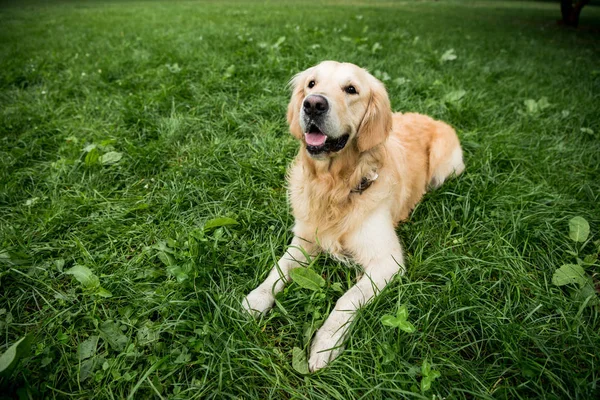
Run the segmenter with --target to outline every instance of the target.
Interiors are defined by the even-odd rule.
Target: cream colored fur
[[[292,95],[287,116],[291,133],[301,141],[300,150],[289,170],[289,199],[295,220],[294,237],[286,253],[261,284],[244,299],[243,307],[257,317],[273,307],[275,296],[289,280],[289,270],[303,266],[307,255],[312,256],[324,251],[342,260],[351,259],[362,266],[364,273],[357,283],[338,300],[335,307],[312,341],[309,359],[309,370],[315,371],[323,367],[340,353],[357,309],[365,305],[385,287],[395,274],[404,272],[403,252],[395,232],[396,225],[407,217],[429,187],[437,187],[453,174],[458,175],[464,170],[461,147],[455,131],[447,124],[419,114],[392,113],[388,96],[383,84],[363,69],[351,64],[326,61],[299,74],[292,79]],[[349,132],[349,142],[340,152],[312,158],[306,151],[301,113],[303,100],[310,94],[320,94],[328,100],[327,133],[335,137]],[[353,192],[363,178],[374,172],[379,176],[364,193]],[[352,84],[359,94],[348,94],[343,89]],[[310,81],[316,82],[312,89],[307,85]]]

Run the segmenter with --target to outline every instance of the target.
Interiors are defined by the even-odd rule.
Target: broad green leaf
[[[179,63],[175,63],[173,64],[165,64],[165,65],[170,72],[176,74],[182,71],[181,67],[177,64]]]
[[[123,351],[129,339],[123,333],[116,322],[110,320],[102,323],[99,327],[100,333],[104,340],[106,340],[113,349],[117,351]]]
[[[435,380],[436,379],[440,377],[441,375],[438,371],[434,370],[427,375],[422,376],[421,385],[421,391],[424,392],[428,391],[431,388],[432,384]]]
[[[118,152],[111,151],[106,153],[99,157],[99,161],[104,165],[109,165],[114,164],[120,161],[123,155],[122,153]]]
[[[140,346],[145,346],[150,344],[159,340],[159,333],[154,326],[154,324],[148,319],[143,326],[138,330],[136,338],[137,338],[137,344]]]
[[[65,270],[65,274],[72,275],[81,283],[84,288],[89,289],[93,289],[99,285],[99,278],[88,268],[82,265],[76,265],[66,271]]]
[[[99,287],[95,293],[97,295],[104,298],[108,298],[112,297],[112,293],[106,289],[102,287]]]
[[[422,378],[421,381],[421,391],[424,392],[430,389],[432,384],[434,380],[440,377],[442,375],[436,370],[432,370],[430,363],[426,360],[424,360],[421,369]]]
[[[343,288],[341,284],[342,283],[336,282],[332,284],[331,287],[333,291],[341,293],[343,292]]]
[[[424,360],[422,365],[421,368],[421,372],[423,376],[428,376],[431,370],[431,366],[428,360]]]
[[[398,326],[399,328],[405,332],[410,333],[412,333],[416,331],[416,329],[413,324],[408,321],[401,321]]]
[[[91,166],[97,164],[100,156],[99,151],[94,147],[87,153],[84,161],[86,166]]]
[[[305,352],[301,349],[294,346],[292,354],[292,365],[294,369],[298,372],[302,374],[308,374],[309,372],[307,358]]]
[[[381,319],[381,323],[386,326],[395,327],[396,327],[399,325],[398,320],[396,317],[388,314],[384,315],[383,315]]]
[[[589,236],[590,228],[589,224],[585,218],[578,216],[576,216],[569,221],[569,235],[571,239],[577,242],[585,242]]]
[[[441,57],[441,62],[452,61],[456,59],[457,59],[457,55],[455,53],[454,49],[448,49]]]
[[[528,113],[533,114],[537,113],[539,109],[538,105],[536,101],[532,99],[526,99],[524,102],[524,104]]]
[[[189,275],[179,266],[175,265],[167,267],[167,272],[174,277],[175,277],[178,282],[181,283],[188,279],[189,279]]]
[[[228,67],[223,75],[224,78],[226,79],[232,77],[235,72],[236,68],[234,64],[233,64]]]
[[[408,311],[406,305],[401,305],[398,310],[396,314],[396,317],[402,320],[407,320],[408,316]]]
[[[596,254],[588,254],[590,255],[586,255],[583,260],[583,263],[589,265],[593,265],[596,261],[598,257]]]
[[[408,333],[413,333],[416,329],[408,320],[408,311],[406,305],[401,305],[397,311],[396,316],[384,315],[381,319],[382,324],[387,326],[396,327]]]
[[[325,285],[325,281],[320,275],[313,271],[307,268],[299,267],[301,268],[295,268],[290,271],[290,276],[293,281],[303,288],[315,291],[317,291]]]
[[[219,227],[232,225],[236,225],[239,223],[234,219],[226,217],[220,217],[218,218],[212,219],[206,222],[203,229],[205,232],[211,229],[217,228]]]
[[[429,390],[433,381],[430,376],[423,376],[421,380],[421,392],[425,392]]]
[[[161,251],[157,253],[158,258],[167,266],[174,266],[176,263],[176,259],[170,254],[166,252],[162,251]]]
[[[538,100],[537,105],[540,110],[543,110],[551,106],[551,105],[548,101],[547,97],[543,96],[545,97],[542,97]]]
[[[77,354],[79,361],[89,358],[95,354],[96,352],[97,345],[99,338],[98,336],[91,336],[86,340],[78,344]]]
[[[594,133],[595,132],[591,129],[586,127],[582,127],[581,129],[580,127],[580,131],[583,133],[590,134],[588,135],[593,135]]]
[[[447,94],[444,98],[445,101],[449,103],[453,103],[457,102],[463,98],[466,94],[465,90],[460,89],[460,90],[453,91]]]
[[[587,281],[584,270],[581,266],[574,264],[565,264],[555,271],[552,278],[552,283],[557,286],[562,286],[568,284],[576,283],[580,285],[580,286],[584,285]]]
[[[192,356],[189,352],[188,348],[184,346],[183,346],[180,351],[178,356],[177,357],[174,361],[175,364],[185,364],[191,361],[191,356]]]
[[[279,48],[279,46],[285,42],[286,38],[285,36],[280,36],[277,41],[273,45],[272,47],[275,48]]]
[[[84,382],[92,376],[95,367],[97,363],[97,359],[95,358],[90,358],[81,362],[79,370],[79,382],[82,383]]]
[[[20,360],[28,355],[31,348],[31,344],[33,339],[33,335],[27,335],[20,339],[9,347],[0,357],[0,374],[5,375],[9,375]]]
[[[572,294],[573,298],[582,302],[586,300],[591,297],[587,302],[587,306],[591,306],[600,304],[600,298],[596,290],[593,282],[591,279],[587,279],[585,284],[583,285],[576,291]]]
[[[383,356],[383,363],[384,365],[388,364],[393,361],[396,357],[396,352],[393,347],[386,343],[385,343],[381,346],[380,351]]]

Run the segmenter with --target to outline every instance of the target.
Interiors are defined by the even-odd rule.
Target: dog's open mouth
[[[336,138],[331,138],[324,134],[315,124],[311,124],[306,134],[305,132],[305,138],[307,150],[311,155],[315,155],[328,152],[336,152],[342,150],[347,143],[349,137],[349,133]]]

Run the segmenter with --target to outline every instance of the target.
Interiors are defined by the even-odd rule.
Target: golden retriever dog
[[[287,114],[290,131],[301,143],[300,149],[289,171],[289,199],[295,221],[293,229],[294,236],[288,249],[263,282],[243,300],[244,309],[257,317],[273,307],[275,297],[290,279],[290,270],[305,266],[308,257],[324,251],[341,260],[352,260],[362,266],[362,276],[337,302],[332,312],[312,340],[309,357],[309,370],[315,371],[325,366],[340,354],[357,310],[375,297],[396,274],[405,272],[402,248],[395,231],[397,224],[408,217],[411,211],[430,187],[437,187],[452,175],[459,175],[464,169],[462,151],[456,132],[447,124],[416,113],[392,113],[387,93],[383,84],[365,70],[349,63],[325,61],[298,74],[290,81],[293,91]]]

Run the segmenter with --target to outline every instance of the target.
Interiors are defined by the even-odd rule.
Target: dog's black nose
[[[323,96],[314,94],[308,96],[304,101],[303,106],[304,110],[307,115],[312,117],[323,114],[328,111],[329,107],[327,99]]]

